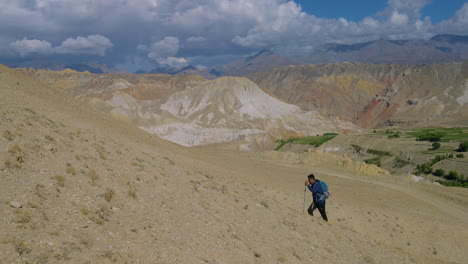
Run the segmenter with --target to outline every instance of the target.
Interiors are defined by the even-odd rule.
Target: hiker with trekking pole
[[[326,200],[329,196],[328,187],[326,183],[315,178],[315,174],[308,175],[308,179],[305,183],[304,196],[304,205],[303,209],[305,209],[306,187],[312,192],[312,202],[307,211],[309,215],[313,216],[313,212],[316,208],[319,211],[324,221],[328,221],[325,209]]]

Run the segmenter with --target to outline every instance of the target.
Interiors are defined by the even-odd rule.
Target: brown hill
[[[259,87],[290,103],[298,105],[304,109],[313,109],[325,116],[336,117],[345,120],[351,121],[364,127],[372,127],[378,125],[391,125],[397,123],[411,125],[415,123],[441,123],[463,125],[458,122],[466,122],[468,113],[466,100],[467,62],[461,63],[421,65],[399,65],[351,63],[332,64],[320,66],[292,66],[249,75],[250,79],[259,85]]]
[[[463,263],[468,257],[464,246],[467,242],[468,194],[465,189],[426,185],[407,184],[404,178],[388,175],[380,170],[353,163],[349,159],[320,152],[300,155],[289,153],[240,153],[203,148],[187,149],[163,141],[127,124],[123,124],[75,99],[41,84],[22,73],[0,66],[0,147],[0,175],[2,182],[0,189],[0,256],[3,263],[300,263],[319,261],[323,263]],[[329,183],[333,195],[328,201],[329,223],[302,213],[303,176],[311,171]],[[348,171],[357,169],[358,174]]]
[[[23,69],[30,75],[69,94],[82,99],[120,119],[131,122],[139,127],[170,141],[186,146],[226,142],[238,142],[238,148],[248,149],[263,148],[279,138],[294,136],[321,134],[327,132],[333,132],[359,130],[352,124],[335,119],[327,120],[315,112],[302,110],[294,105],[284,103],[260,90],[257,85],[245,78],[233,77],[226,77],[207,82],[200,76],[182,75],[173,76],[165,75],[150,75],[112,74],[99,75],[70,71],[54,72],[29,69]]]

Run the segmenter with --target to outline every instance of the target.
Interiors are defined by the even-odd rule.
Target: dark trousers
[[[325,201],[320,202],[314,201],[316,202],[312,202],[308,209],[308,213],[313,216],[313,212],[316,208],[319,211],[323,219],[323,220],[328,221],[328,220],[325,209]]]

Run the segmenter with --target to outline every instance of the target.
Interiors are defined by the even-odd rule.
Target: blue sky
[[[283,56],[295,56],[309,53],[322,44],[331,43],[351,44],[379,39],[428,39],[437,34],[449,34],[468,35],[468,1],[452,0],[365,0],[361,1],[341,0],[152,0],[98,0],[88,1],[66,0],[0,0],[0,63],[33,60],[56,60],[67,64],[91,61],[105,63],[111,66],[130,71],[145,70],[160,66],[178,67],[190,64],[207,66],[231,61],[242,56],[250,55],[262,49],[269,49]]]
[[[338,18],[342,17],[354,21],[359,21],[369,15],[376,14],[387,6],[387,0],[362,0],[358,1],[346,0],[295,0],[296,3],[300,4],[304,11],[310,14],[313,14],[321,18]],[[422,10],[422,16],[430,16],[433,23],[438,23],[455,15],[455,12],[461,8],[466,1],[462,0],[431,0]]]

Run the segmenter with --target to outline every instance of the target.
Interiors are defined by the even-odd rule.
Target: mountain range
[[[167,67],[153,70],[152,73],[182,74],[185,73],[198,74],[209,79],[213,79],[222,76],[244,76],[252,73],[265,71],[277,68],[293,65],[304,65],[315,64],[319,65],[344,62],[355,62],[397,64],[421,64],[462,61],[468,59],[468,36],[464,36],[447,34],[437,35],[428,40],[387,40],[383,39],[363,43],[349,44],[341,44],[333,43],[320,46],[315,49],[312,53],[294,57],[284,57],[265,49],[253,55],[238,59],[230,63],[208,67],[202,70],[197,70],[192,66],[176,68]]]
[[[321,65],[290,66],[251,74],[246,77],[221,77],[214,80],[208,80],[198,75],[184,74],[175,75],[159,74],[100,74],[82,73],[70,70],[55,71],[20,69],[45,84],[66,92],[139,127],[170,141],[186,146],[192,146],[219,143],[236,142],[237,147],[245,150],[269,148],[276,139],[298,136],[316,135],[331,132],[347,133],[364,129],[392,126],[405,127],[433,125],[456,126],[468,126],[468,61],[450,63],[419,65],[344,63]]]
[[[201,69],[192,65],[178,67],[166,66],[160,66],[150,70],[140,70],[135,73],[160,73],[173,75],[182,74],[198,74],[208,79],[212,79],[223,76],[244,76],[252,73],[266,71],[271,69],[293,65],[304,65],[315,64],[319,65],[344,62],[354,62],[398,64],[424,64],[461,61],[468,59],[468,36],[445,34],[441,34],[426,40],[387,40],[383,39],[361,43],[349,44],[329,43],[318,47],[310,53],[306,53],[293,57],[286,57],[276,54],[270,50],[264,49],[255,54],[223,64],[211,66]],[[36,59],[4,63],[8,66],[15,68],[29,68],[57,70],[71,69],[82,72],[87,71],[91,73],[117,73],[122,71],[97,62],[85,62],[77,64],[68,64],[46,59]]]

